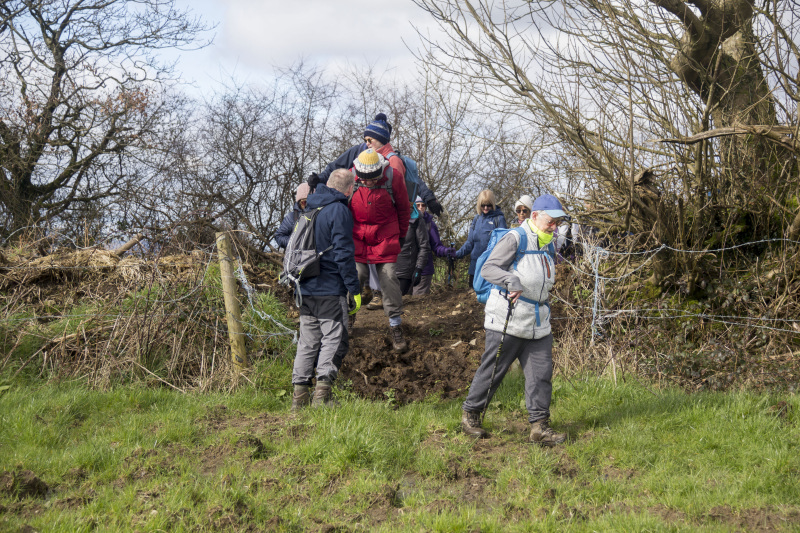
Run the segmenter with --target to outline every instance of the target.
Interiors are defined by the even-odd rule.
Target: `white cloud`
[[[333,72],[341,68],[375,66],[378,70],[390,69],[393,74],[410,75],[414,72],[414,57],[403,41],[415,49],[419,47],[419,40],[412,24],[423,29],[432,25],[428,15],[409,0],[382,2],[375,0],[177,0],[178,5],[189,9],[209,23],[217,25],[214,44],[202,50],[180,54],[179,68],[189,80],[194,80],[202,87],[213,86],[231,76],[252,81],[269,77],[275,67],[287,67],[300,60],[326,67]]]
[[[223,50],[225,56],[234,57],[250,68],[269,69],[274,66],[287,66],[302,57],[308,61],[321,64],[350,62],[365,63],[406,63],[414,59],[402,41],[417,43],[417,36],[408,20],[424,18],[422,12],[409,0],[396,0],[392,2],[380,2],[369,0],[218,0],[224,9],[217,45]]]

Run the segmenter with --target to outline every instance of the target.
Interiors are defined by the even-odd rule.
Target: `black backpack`
[[[279,276],[279,283],[289,286],[295,286],[295,302],[299,308],[302,301],[299,285],[300,281],[320,275],[320,256],[331,249],[333,245],[319,252],[316,251],[315,227],[317,217],[322,207],[314,209],[300,213],[284,253],[283,270]]]

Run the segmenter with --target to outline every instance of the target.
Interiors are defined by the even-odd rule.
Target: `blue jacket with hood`
[[[279,247],[285,249],[288,243],[300,213],[304,210],[300,209],[299,201],[294,204],[293,209],[286,214],[274,236],[275,239]]]
[[[487,214],[479,214],[475,216],[471,224],[468,236],[466,241],[456,253],[456,258],[462,258],[469,254],[470,256],[470,264],[468,274],[474,276],[477,261],[480,256],[487,248],[492,230],[499,228],[508,228],[506,220],[501,210],[497,207]]]
[[[346,296],[348,292],[355,295],[361,291],[355,261],[355,250],[353,238],[353,221],[352,214],[347,204],[348,198],[342,193],[323,184],[319,184],[314,192],[307,197],[307,211],[322,207],[316,219],[315,228],[316,250],[321,251],[333,245],[332,249],[322,254],[320,261],[320,272],[318,276],[301,281],[300,288],[302,296]]]

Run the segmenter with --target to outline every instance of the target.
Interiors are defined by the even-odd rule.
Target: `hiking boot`
[[[567,435],[564,433],[560,433],[556,432],[550,427],[548,418],[544,418],[532,423],[532,427],[529,438],[529,442],[551,447],[565,442]]]
[[[480,438],[486,438],[488,435],[486,431],[482,428],[481,419],[481,413],[477,413],[464,410],[462,413],[461,427],[463,432],[467,435],[474,436]]]
[[[291,408],[291,411],[298,411],[303,408],[308,406],[310,403],[310,394],[308,385],[294,385],[294,389]]]
[[[348,323],[347,328],[348,336],[352,336],[353,332],[354,324],[356,320],[356,315],[354,314],[352,315],[348,315]]]
[[[332,390],[332,386],[331,382],[325,381],[317,381],[316,387],[314,391],[313,398],[311,404],[314,407],[334,406],[339,404],[333,399]]]
[[[365,307],[369,310],[375,310],[382,309],[383,305],[380,292],[375,291],[372,301]],[[362,300],[362,306],[363,304],[363,298]]]
[[[366,306],[370,304],[373,299],[374,295],[372,290],[368,285],[362,289],[361,296],[361,307]]]
[[[405,352],[408,348],[407,342],[404,339],[402,333],[401,326],[391,326],[391,336],[392,340],[393,348],[395,352],[401,353]]]

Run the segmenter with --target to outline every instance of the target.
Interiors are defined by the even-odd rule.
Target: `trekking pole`
[[[451,286],[455,286],[455,282],[454,275],[455,265],[454,258],[448,254],[448,271],[447,275],[446,284]],[[450,248],[453,248],[455,245],[454,241],[450,243]]]
[[[508,312],[506,317],[501,339],[495,358],[491,377],[490,386],[487,392],[487,397],[486,404],[481,414],[481,423],[482,425],[490,401],[490,397],[494,384],[497,363],[501,353],[509,321],[513,311],[514,303],[508,296],[508,291],[506,290],[505,298],[509,303]]]

